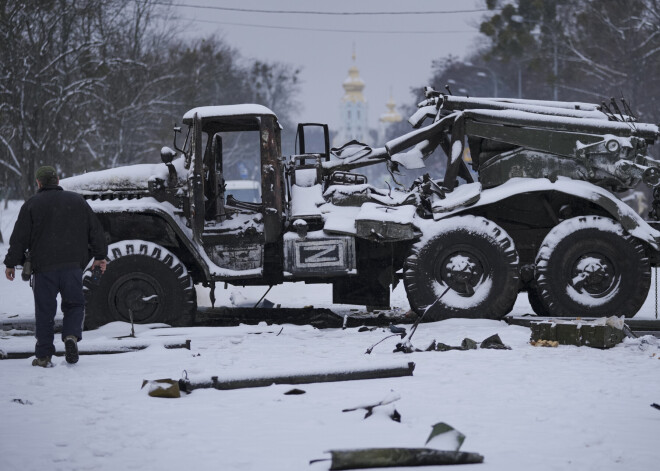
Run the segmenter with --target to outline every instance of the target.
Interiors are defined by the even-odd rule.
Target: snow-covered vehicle
[[[519,291],[527,291],[536,312],[561,316],[635,315],[650,287],[650,267],[659,261],[660,233],[613,194],[643,181],[655,187],[659,180],[658,163],[646,156],[647,146],[655,142],[659,128],[590,104],[454,97],[426,89],[426,99],[410,120],[414,130],[375,149],[355,142],[330,151],[327,125],[298,124],[299,156],[281,157],[280,126],[274,112],[258,104],[192,108],[182,120],[188,128],[184,144],[179,149],[175,132],[174,150],[166,147],[160,153],[165,165],[140,165],[95,172],[61,181],[64,187],[82,193],[99,216],[110,244],[108,269],[97,286],[86,277],[88,326],[131,318],[138,322],[175,322],[194,314],[196,306],[194,283],[214,288],[217,281],[237,285],[272,285],[290,281],[333,284],[333,302],[388,307],[391,287],[403,280],[412,308],[429,320],[457,317],[501,318],[511,310]],[[259,203],[227,197],[223,174],[223,140],[230,131],[254,134],[261,175]],[[355,170],[368,165],[420,167],[439,145],[448,158],[445,175],[440,179],[425,175],[407,189],[377,189]],[[323,130],[324,145],[318,153],[305,153],[305,134]],[[463,158],[470,148],[472,172]]]

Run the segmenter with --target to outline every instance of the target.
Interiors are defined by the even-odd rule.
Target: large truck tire
[[[404,265],[404,283],[410,304],[414,311],[426,321],[435,321],[454,317],[465,318],[485,318],[498,319],[510,312],[517,297],[519,286],[519,258],[512,238],[497,224],[482,217],[467,215],[439,221],[434,231],[425,233],[421,241],[414,245]]]
[[[536,279],[541,303],[551,316],[587,317],[620,316],[632,317],[637,313],[648,296],[651,280],[651,268],[642,243],[624,231],[620,224],[606,217],[594,216],[580,216],[563,221],[551,230],[543,241],[536,260]]]
[[[85,328],[90,329],[114,321],[133,322],[138,324],[155,323],[171,324],[183,318],[192,318],[196,310],[196,295],[191,278],[186,268],[174,254],[160,245],[151,242],[139,240],[126,240],[111,244],[108,248],[108,267],[97,285],[92,282],[91,275],[87,272],[83,280],[86,302]]]
[[[537,316],[546,317],[550,315],[549,313],[541,301],[541,296],[538,287],[535,282],[533,285],[528,287],[527,295],[529,303],[532,309]]]

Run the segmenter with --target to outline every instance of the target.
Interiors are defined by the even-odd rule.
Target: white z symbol
[[[327,255],[337,250],[338,246],[334,245],[326,248],[312,247],[301,247],[301,252],[310,251],[316,251],[316,253],[310,254],[301,253],[301,257],[304,261],[304,263],[313,263],[334,262],[338,261],[337,256],[325,257]]]

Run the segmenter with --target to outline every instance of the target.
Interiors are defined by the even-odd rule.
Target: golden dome
[[[366,102],[362,92],[365,86],[364,82],[359,75],[359,70],[354,63],[349,69],[349,76],[344,81],[342,85],[345,91],[345,94],[342,100],[345,102],[349,101],[352,102]],[[353,60],[355,63],[355,53],[353,53]]]
[[[402,118],[400,114],[395,110],[396,104],[391,95],[386,105],[388,111],[380,116],[379,121],[387,123],[392,123],[401,122]]]

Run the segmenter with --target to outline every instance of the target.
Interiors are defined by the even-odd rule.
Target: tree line
[[[26,198],[34,193],[34,169],[54,162],[63,176],[132,163],[157,162],[160,146],[171,141],[172,121],[194,105],[257,102],[274,109],[287,129],[292,129],[290,117],[297,108],[299,70],[287,64],[261,62],[240,57],[240,52],[218,38],[184,39],[172,9],[155,0],[0,0],[0,173],[0,197]],[[447,85],[453,94],[596,102],[624,97],[640,121],[659,122],[658,100],[660,85],[660,0],[483,0],[490,11],[479,25],[480,41],[467,57],[444,56],[435,60],[429,83],[439,90]],[[412,101],[401,114],[410,115],[421,95],[421,88],[414,88]],[[390,127],[387,138],[410,131],[406,122]]]
[[[453,93],[474,96],[491,96],[590,102],[599,104],[604,101],[609,105],[611,98],[624,98],[640,121],[655,123],[660,120],[660,0],[485,0],[486,7],[491,11],[480,25],[480,44],[473,53],[461,59],[449,55],[434,61],[431,82],[442,90],[447,84]]]
[[[483,0],[489,11],[479,25],[480,34],[472,52],[461,58],[450,54],[432,61],[432,75],[427,82],[411,88],[412,100],[401,108],[402,116],[410,116],[423,95],[423,86],[429,85],[437,90],[457,95],[481,97],[497,97],[584,102],[611,105],[611,99],[615,98],[619,108],[623,97],[639,122],[660,123],[660,0]],[[446,159],[430,158],[426,163],[426,173],[443,175]],[[410,131],[410,126],[405,120],[388,128],[386,138],[391,139]],[[660,159],[660,144],[649,148],[651,154]]]
[[[277,109],[280,120],[287,124],[296,106],[299,70],[285,64],[260,62],[241,57],[239,52],[218,38],[184,39],[172,10],[160,0],[0,0],[0,180],[0,197],[26,198],[35,192],[34,172],[41,165],[55,165],[63,177],[128,164],[159,161],[158,152],[164,142],[171,142],[173,119],[194,106],[254,102]]]

